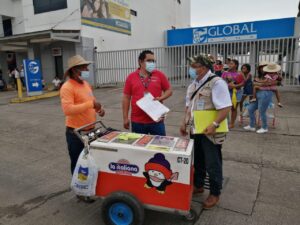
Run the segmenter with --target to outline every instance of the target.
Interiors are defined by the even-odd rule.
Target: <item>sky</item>
[[[296,17],[298,12],[298,8],[299,0],[191,0],[191,26],[194,27],[214,25],[243,22],[263,20],[279,18]]]

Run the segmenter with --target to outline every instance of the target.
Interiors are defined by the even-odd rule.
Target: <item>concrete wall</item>
[[[190,0],[185,0],[179,5],[176,0],[163,0],[165,1],[157,0],[130,0],[130,8],[137,11],[137,17],[131,16],[132,35],[122,34],[102,29],[85,26],[82,27],[82,36],[87,37],[93,37],[98,51],[105,51],[129,49],[157,47],[165,46],[165,33],[164,31],[172,28],[172,26],[179,28],[180,27],[190,27]]]
[[[80,0],[67,0],[67,8],[59,10],[37,14],[34,14],[33,0],[15,0],[13,1],[7,1],[9,2],[13,2],[14,12],[13,27],[13,34],[18,34],[39,31],[53,29],[65,29],[76,30],[80,29],[81,25],[80,18],[80,10],[79,8],[80,4]],[[1,5],[5,6],[12,4],[7,2],[3,3],[1,2]]]
[[[85,60],[93,62],[93,63],[89,65],[90,76],[89,77],[87,80],[90,84],[94,86],[96,85],[95,80],[95,75],[94,73],[95,69],[95,65],[94,58],[95,60],[94,45],[94,40],[91,38],[83,38],[85,37],[81,38],[81,42],[75,44],[75,50],[76,54],[78,54],[84,57]]]
[[[70,42],[55,42],[53,43],[40,45],[40,49],[41,53],[40,58],[42,65],[42,74],[44,79],[46,83],[51,83],[55,75],[55,59],[53,55],[52,57],[52,48],[62,48],[63,63],[64,71],[67,69],[67,62],[70,57],[74,55],[75,55],[75,44]]]

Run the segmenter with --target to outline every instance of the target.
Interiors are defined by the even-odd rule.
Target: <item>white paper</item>
[[[169,109],[158,101],[153,99],[155,98],[149,93],[147,93],[144,97],[137,101],[136,104],[149,116],[155,121],[158,122],[164,115],[170,111]]]

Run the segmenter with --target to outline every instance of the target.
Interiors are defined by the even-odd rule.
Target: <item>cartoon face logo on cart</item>
[[[146,182],[144,186],[144,187],[148,189],[155,188],[159,194],[164,194],[168,185],[171,185],[173,180],[178,180],[179,173],[177,172],[173,173],[171,169],[170,163],[166,160],[164,155],[162,153],[158,153],[145,164],[145,172],[143,173],[146,178]]]
[[[81,181],[86,181],[88,177],[89,173],[89,169],[86,167],[82,167],[80,166],[78,170],[78,179]]]
[[[33,74],[35,74],[39,72],[39,68],[38,64],[34,61],[31,61],[28,65],[28,67],[29,71]]]

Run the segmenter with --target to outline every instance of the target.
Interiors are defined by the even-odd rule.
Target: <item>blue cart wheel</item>
[[[106,225],[142,225],[144,221],[144,209],[140,202],[131,194],[126,192],[115,192],[106,198],[105,198],[102,204],[102,213],[103,219]]]
[[[132,224],[133,220],[133,212],[131,208],[126,204],[122,202],[118,202],[120,203],[115,203],[110,206],[109,211],[109,216],[112,222],[113,222],[118,225],[128,225]]]

